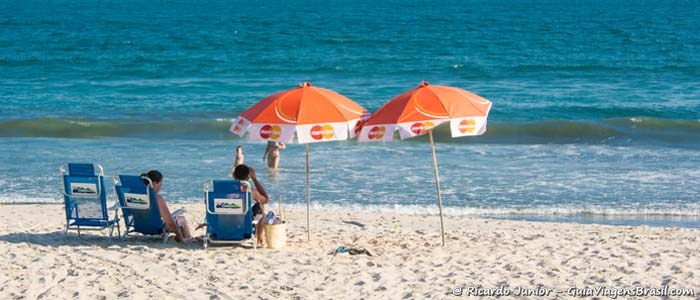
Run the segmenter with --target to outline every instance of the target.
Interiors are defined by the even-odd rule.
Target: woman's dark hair
[[[244,164],[243,164],[236,166],[232,174],[234,179],[239,180],[248,180],[248,179],[250,172],[249,167]]]
[[[150,170],[149,172],[141,174],[141,177],[145,177],[144,176],[148,177],[151,181],[153,183],[158,183],[162,181],[163,177],[162,173],[156,170]],[[145,185],[148,185],[149,183],[146,179],[143,180]]]

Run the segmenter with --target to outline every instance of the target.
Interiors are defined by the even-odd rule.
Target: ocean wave
[[[653,143],[662,142],[672,144],[695,144],[700,142],[700,120],[683,120],[637,117],[633,118],[617,118],[593,121],[548,120],[524,123],[491,123],[483,136],[452,139],[447,124],[437,127],[434,132],[436,141],[446,143],[495,143],[518,144],[565,143],[610,143],[616,141],[635,141],[641,143],[649,142]],[[6,120],[0,121],[0,137],[30,137],[75,138],[128,137],[203,139],[228,139],[234,137],[228,131],[231,121],[223,118],[180,120],[159,119],[146,121],[89,119],[85,118],[62,118],[44,117],[42,118]],[[428,137],[419,137],[414,139],[419,141]]]
[[[697,144],[700,140],[700,120],[682,120],[637,117],[633,118],[616,118],[594,121],[548,120],[534,122],[520,123],[503,123],[489,124],[487,131],[482,138],[476,139],[467,137],[458,139],[458,142],[499,143],[518,144],[583,143],[589,144],[622,142],[680,144]],[[442,126],[437,129],[437,140],[443,142],[449,141],[449,128]]]
[[[92,138],[115,137],[171,138],[217,139],[232,136],[228,131],[230,121],[218,120],[180,121],[130,122],[115,120],[101,120],[80,118],[70,119],[45,117],[32,119],[8,120],[0,121],[0,137],[39,137],[62,138]]]

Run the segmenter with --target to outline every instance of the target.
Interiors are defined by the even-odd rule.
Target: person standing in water
[[[243,149],[241,145],[238,145],[236,148],[236,153],[233,166],[231,170],[231,173],[233,173],[233,170],[237,167],[235,166],[241,165],[245,162],[244,161]]]
[[[282,142],[268,141],[267,146],[265,152],[263,156],[263,161],[267,160],[268,168],[273,169],[277,169],[279,165],[280,159],[280,150],[286,148],[286,145]]]

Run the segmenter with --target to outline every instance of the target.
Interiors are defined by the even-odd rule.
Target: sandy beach
[[[216,246],[205,250],[200,243],[162,243],[156,238],[133,236],[123,241],[107,238],[108,231],[90,231],[79,239],[74,231],[64,234],[65,215],[61,205],[53,204],[0,205],[0,299],[238,299],[253,297],[257,299],[425,299],[494,298],[501,294],[506,298],[561,299],[577,296],[628,299],[631,293],[645,292],[647,296],[673,292],[685,288],[700,292],[700,251],[697,244],[700,230],[683,228],[630,227],[528,222],[457,217],[446,217],[447,245],[441,248],[438,216],[312,211],[311,242],[306,241],[306,211],[297,209],[288,212],[287,248],[280,250],[234,246]],[[185,205],[188,219],[194,222],[202,220],[204,213],[203,205]],[[341,253],[333,254],[340,245],[350,249],[366,249],[373,255]],[[670,299],[698,299],[700,294],[693,296],[671,296]]]

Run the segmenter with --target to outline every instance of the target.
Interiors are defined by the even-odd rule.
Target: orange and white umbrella
[[[392,141],[396,130],[402,140],[428,133],[432,150],[442,235],[442,244],[445,244],[442,204],[437,161],[432,131],[439,125],[449,122],[452,137],[473,136],[482,134],[486,131],[487,117],[492,104],[489,100],[465,90],[454,87],[431,85],[423,81],[419,86],[403,93],[390,100],[381,107],[365,122],[358,137],[358,141]]]
[[[359,141],[393,141],[394,132],[398,130],[401,139],[405,139],[428,133],[435,127],[449,121],[452,137],[470,136],[483,134],[486,130],[487,116],[491,106],[490,101],[468,91],[452,87],[444,86],[430,85],[426,82],[422,82],[419,86],[395,97],[378,109],[365,124],[359,136]]]
[[[298,87],[276,93],[262,99],[243,112],[233,122],[229,131],[243,137],[247,131],[249,140],[266,141],[278,141],[290,143],[294,141],[295,136],[298,143],[306,145],[306,178],[307,210],[307,237],[310,241],[309,222],[310,193],[309,188],[309,143],[341,140],[345,140],[356,137],[369,114],[365,108],[345,96],[330,90],[312,86],[306,81]]]
[[[298,87],[273,94],[261,100],[246,110],[233,122],[230,131],[242,137],[248,131],[250,140],[292,142],[296,133],[297,141],[302,144],[338,140],[345,140],[356,137],[362,125],[361,119],[367,116],[367,110],[360,105],[348,98],[333,91],[313,86],[306,82]]]

